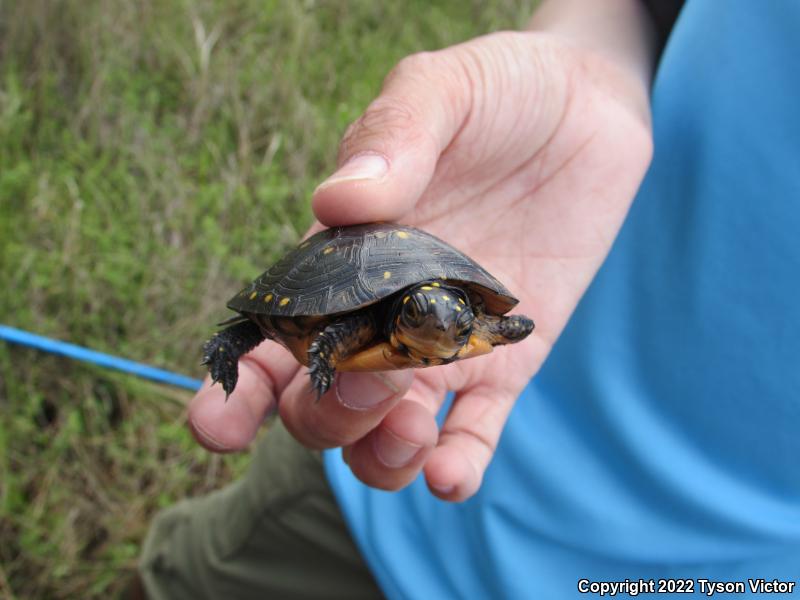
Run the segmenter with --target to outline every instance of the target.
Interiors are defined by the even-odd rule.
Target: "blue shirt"
[[[384,592],[391,598],[598,598],[578,591],[580,579],[588,582],[685,578],[698,596],[702,580],[744,582],[751,578],[800,580],[800,47],[800,2],[771,0],[765,2],[690,0],[684,8],[662,57],[653,92],[655,158],[615,246],[539,374],[518,399],[480,492],[464,504],[451,504],[434,499],[420,479],[400,493],[387,493],[367,488],[355,480],[336,452],[326,455],[326,471],[353,534]]]

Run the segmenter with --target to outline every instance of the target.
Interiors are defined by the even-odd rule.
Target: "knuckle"
[[[414,104],[414,94],[390,94],[383,93],[370,104],[362,116],[348,126],[341,142],[339,154],[340,158],[352,156],[361,147],[379,139],[391,139],[416,130],[421,120],[418,113],[425,108]],[[413,91],[416,85],[429,85],[429,80],[436,75],[439,63],[436,52],[420,52],[407,56],[400,60],[384,79],[383,86],[384,92],[390,88],[400,88]]]
[[[309,449],[321,450],[337,446],[334,440],[331,440],[325,428],[320,426],[320,420],[313,414],[318,411],[311,409],[306,409],[302,402],[292,401],[284,398],[279,405],[279,414],[284,425],[294,438]]]
[[[417,110],[410,102],[394,98],[389,99],[377,98],[357,122],[357,129],[364,133],[379,133],[387,130],[398,132],[405,131],[417,121]]]
[[[384,82],[387,83],[398,78],[409,77],[414,78],[424,76],[436,69],[437,63],[437,58],[435,52],[419,52],[407,56],[400,60],[390,72]]]
[[[397,491],[407,486],[414,478],[419,471],[418,468],[411,473],[401,472],[400,473],[377,469],[373,466],[363,465],[357,462],[352,462],[350,466],[352,474],[363,483],[374,488],[390,492]]]
[[[372,487],[386,491],[393,492],[398,491],[407,486],[409,482],[403,481],[397,481],[392,479],[386,480],[379,478],[359,478],[362,482]]]
[[[347,437],[342,429],[341,424],[335,419],[330,418],[320,406],[316,406],[302,412],[303,425],[307,435],[321,448],[331,448],[346,445],[347,441]]]
[[[418,121],[416,109],[410,103],[394,98],[390,99],[379,97],[367,108],[364,114],[347,128],[339,148],[339,159],[349,158],[365,148],[375,151],[381,151],[396,139],[401,138],[414,130]]]
[[[364,420],[354,419],[350,410],[342,410],[337,401],[333,401],[329,398],[323,397],[319,404],[305,407],[300,416],[302,427],[307,437],[312,440],[320,448],[332,448],[345,446],[355,443],[359,440],[376,425],[365,415]]]

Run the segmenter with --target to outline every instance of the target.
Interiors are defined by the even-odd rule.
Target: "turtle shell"
[[[519,302],[500,282],[469,257],[434,236],[415,228],[386,222],[326,229],[305,240],[228,302],[227,307],[237,312],[275,316],[323,316],[352,311],[377,302],[409,286],[428,280],[442,279],[453,285],[461,284],[480,294],[490,314],[505,314]]]

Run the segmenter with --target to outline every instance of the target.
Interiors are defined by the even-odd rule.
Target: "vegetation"
[[[297,239],[311,221],[308,199],[316,183],[333,169],[337,142],[347,124],[360,114],[393,64],[407,53],[446,46],[487,31],[519,25],[531,10],[531,0],[405,2],[282,0],[0,0],[0,299],[0,322],[200,377],[198,349],[214,323],[225,316],[224,303],[233,290],[258,273]],[[183,422],[187,393],[0,342],[0,598],[106,598],[117,592],[135,566],[141,542],[154,512],[188,495],[204,494],[242,471],[247,456],[212,457],[193,442]]]

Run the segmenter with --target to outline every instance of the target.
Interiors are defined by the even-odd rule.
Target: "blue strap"
[[[0,338],[9,342],[32,347],[44,351],[99,365],[104,367],[118,370],[163,383],[193,390],[200,388],[203,381],[168,371],[73,344],[49,338],[11,327],[0,324]]]

